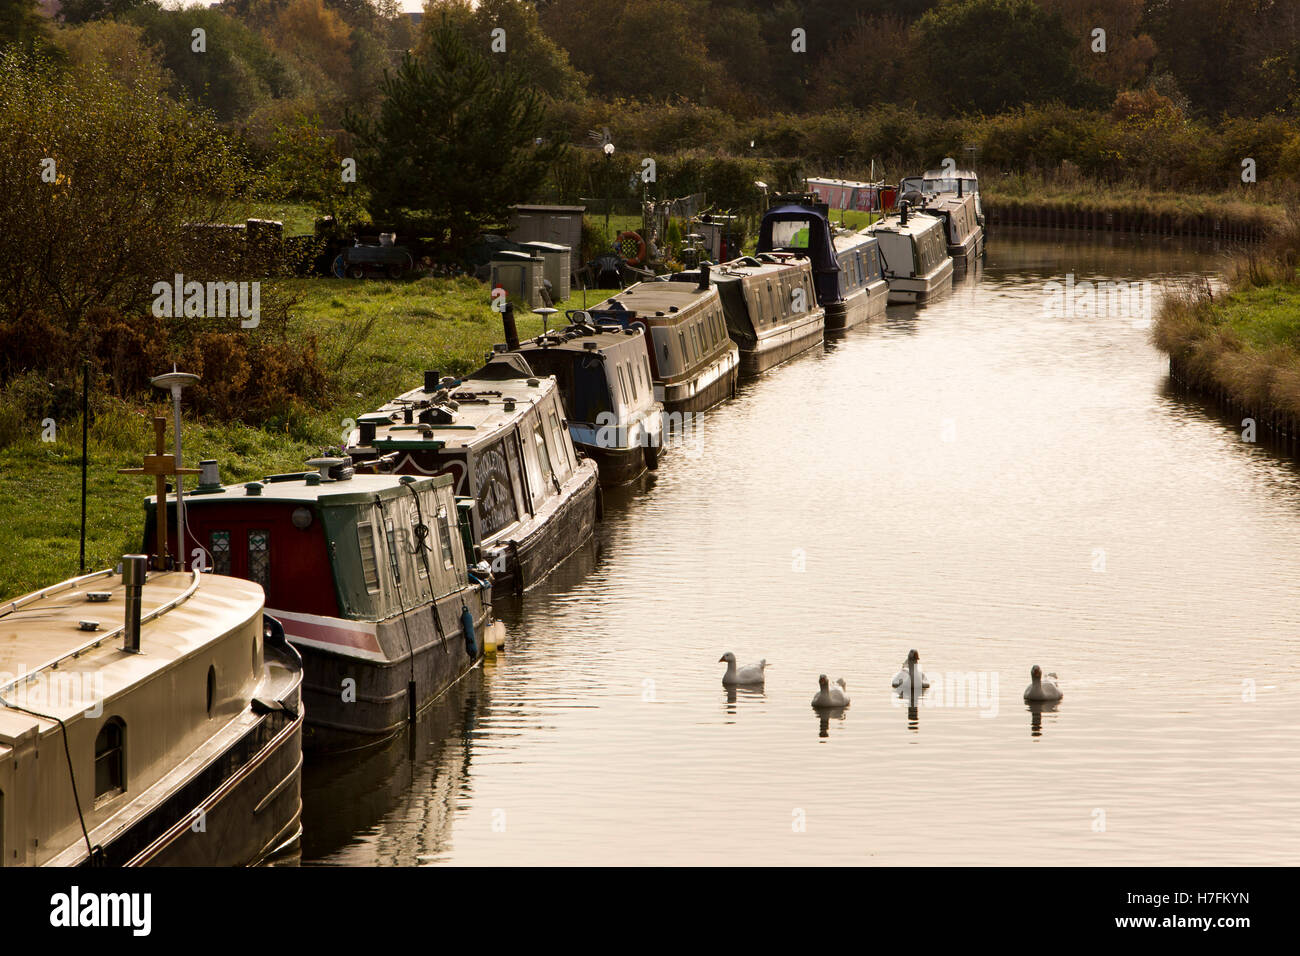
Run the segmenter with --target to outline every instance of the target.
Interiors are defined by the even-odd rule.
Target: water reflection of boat
[[[466,784],[471,753],[466,741],[486,700],[487,686],[482,668],[477,668],[422,714],[416,724],[379,746],[314,762],[304,772],[302,862],[348,865],[415,865],[448,849],[457,797]],[[385,825],[394,814],[400,814],[400,826]]]

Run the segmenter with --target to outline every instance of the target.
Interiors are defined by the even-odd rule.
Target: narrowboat
[[[715,286],[656,280],[637,283],[586,311],[600,325],[644,328],[655,399],[670,413],[701,412],[735,395],[739,364],[739,350],[728,334],[721,299]]]
[[[977,175],[971,170],[954,170],[934,169],[926,171],[921,177],[907,177],[900,182],[899,189],[900,197],[913,192],[918,193],[923,197],[949,195],[954,195],[960,198],[972,197],[974,201],[976,220],[982,228],[986,223],[981,201]]]
[[[263,589],[250,582],[191,571],[149,570],[144,555],[125,555],[119,567],[73,578],[0,605],[0,853],[6,866],[254,865],[290,848],[300,836],[303,708],[301,698],[304,665],[277,622],[265,615]]]
[[[349,459],[331,456],[308,461],[317,471],[281,474],[229,486],[220,483],[216,461],[201,462],[199,487],[185,495],[186,537],[197,543],[196,560],[214,575],[247,579],[264,589],[269,613],[282,623],[287,639],[303,657],[307,727],[303,747],[316,751],[363,744],[396,732],[479,661],[490,616],[490,575],[471,572],[468,518],[471,502],[456,500],[450,476],[356,475]],[[146,544],[156,532],[156,497],[146,500]],[[167,499],[167,514],[174,514],[175,498]]]
[[[474,502],[469,514],[471,540],[478,557],[491,565],[494,593],[521,592],[535,585],[591,536],[601,507],[596,463],[580,456],[571,439],[556,379],[536,376],[520,354],[497,353],[478,371],[461,380],[427,371],[423,386],[400,395],[375,412],[360,416],[346,447],[359,471],[388,474],[451,475],[454,492]]]
[[[642,326],[600,325],[587,312],[569,312],[570,326],[552,330],[521,344],[507,342],[510,352],[520,355],[536,374],[555,377],[568,418],[568,428],[575,446],[598,465],[600,484],[607,486],[623,485],[657,467],[662,441],[662,403],[657,400],[648,356],[646,329]]]
[[[752,377],[819,345],[824,339],[824,311],[817,301],[810,262],[788,253],[764,253],[757,257],[744,257],[712,267],[704,262],[697,271],[673,274],[671,281],[697,282],[702,289],[716,284],[727,324],[727,332],[740,350],[740,375]]]
[[[889,285],[888,302],[923,304],[951,290],[954,267],[953,261],[947,252],[947,243],[942,220],[921,212],[912,212],[908,201],[901,201],[898,213],[889,215],[867,227],[866,231],[877,238],[885,277]]]
[[[883,275],[876,236],[849,230],[837,230],[829,220],[829,207],[814,195],[780,197],[762,219],[757,248],[759,253],[780,252],[807,257],[811,260],[818,303],[824,308],[826,332],[843,331],[884,312],[887,304],[888,284]]]
[[[960,197],[953,194],[943,194],[930,199],[923,208],[924,212],[942,220],[944,228],[948,254],[954,261],[955,267],[962,269],[981,254],[984,248],[984,231],[977,219],[974,198],[969,196]]]

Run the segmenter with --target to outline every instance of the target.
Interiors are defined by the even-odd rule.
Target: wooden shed
[[[582,221],[586,206],[518,205],[512,207],[510,239],[519,243],[539,241],[568,246],[576,259],[581,256]]]

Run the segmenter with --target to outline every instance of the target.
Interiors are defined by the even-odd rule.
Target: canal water
[[[931,308],[890,308],[887,316],[753,382],[666,456],[658,475],[609,501],[597,541],[522,600],[497,605],[510,645],[425,714],[417,730],[366,753],[308,767],[302,862],[326,864],[1274,864],[1294,863],[1300,850],[1300,670],[1294,601],[1300,569],[1300,474],[1291,462],[1241,438],[1241,428],[1168,388],[1166,364],[1132,299],[1105,300],[1045,310],[1045,288],[1098,279],[1161,283],[1221,269],[1221,254],[1205,247],[1010,231],[992,236],[984,268]],[[723,652],[770,663],[764,691],[728,694],[720,684]],[[890,680],[913,647],[932,685],[914,708],[892,696]],[[1066,698],[1052,711],[1022,703],[1032,664],[1058,675]],[[820,674],[845,678],[852,703],[842,715],[820,716],[809,706]]]

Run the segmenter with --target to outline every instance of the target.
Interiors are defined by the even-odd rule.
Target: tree
[[[215,126],[166,98],[140,97],[96,66],[68,73],[27,57],[0,53],[0,141],[7,145],[0,155],[0,251],[0,319],[11,319],[27,310],[52,316],[63,331],[74,332],[89,309],[99,306],[129,311],[148,301],[152,281],[166,278],[185,259],[181,223],[214,221],[222,197],[231,195],[238,181],[237,164]]]
[[[377,219],[420,226],[457,247],[473,238],[485,224],[503,221],[511,204],[527,200],[566,148],[556,141],[535,142],[543,135],[547,116],[540,95],[516,71],[488,60],[491,54],[474,51],[455,27],[443,19],[430,35],[429,49],[420,56],[406,55],[396,73],[386,76],[380,88],[384,98],[376,118],[348,115],[343,126],[355,136],[359,149],[357,177],[372,192],[371,213]]]
[[[473,6],[466,0],[430,0],[426,7],[425,30],[416,48],[417,52],[428,49],[433,35],[445,19],[461,30],[470,48],[492,53],[492,61],[506,64],[527,78],[531,84],[555,100],[585,99],[585,77],[574,68],[567,53],[553,40],[542,31],[536,8],[524,0],[480,0]]]
[[[78,24],[123,16],[140,7],[159,5],[159,0],[60,0],[59,16],[65,23]]]
[[[322,0],[291,0],[276,18],[275,37],[277,46],[319,66],[326,74],[338,77],[348,72],[350,65],[351,29],[337,13],[327,7]]]
[[[0,50],[10,45],[26,52],[42,51],[48,49],[50,44],[50,32],[47,19],[40,10],[36,0],[6,0],[6,4],[0,5]]]
[[[1126,89],[1145,78],[1156,50],[1152,37],[1140,29],[1145,0],[1038,0],[1045,10],[1059,14],[1064,25],[1076,39],[1074,61],[1081,71],[1114,92]],[[1104,30],[1104,49],[1098,49],[1093,34],[1096,29]]]
[[[915,48],[922,80],[927,92],[926,106],[958,112],[997,112],[1018,105],[1058,101],[1071,105],[1100,105],[1108,99],[1097,84],[1081,76],[1072,59],[1075,42],[1057,14],[1045,12],[1034,0],[955,0],[932,9],[917,21]]]

